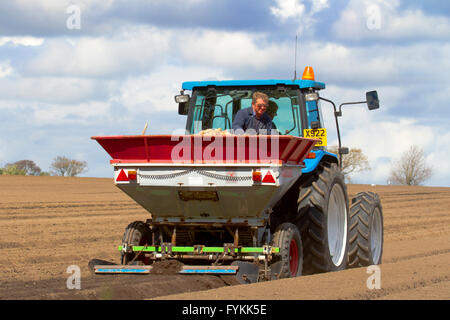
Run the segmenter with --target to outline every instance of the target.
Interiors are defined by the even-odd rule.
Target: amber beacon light
[[[314,82],[315,78],[314,75],[314,71],[312,67],[308,66],[307,66],[304,71],[302,78],[302,80],[313,80]]]

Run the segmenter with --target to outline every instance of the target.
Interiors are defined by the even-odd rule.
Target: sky
[[[140,134],[148,121],[147,134],[167,134],[184,127],[186,118],[178,115],[174,97],[180,90],[183,81],[249,79],[292,79],[294,74],[295,36],[298,35],[297,74],[301,74],[305,66],[313,66],[317,80],[326,84],[321,96],[339,103],[364,100],[366,91],[377,90],[380,100],[380,109],[369,112],[365,106],[345,106],[340,126],[343,145],[352,148],[360,148],[369,159],[371,170],[351,176],[353,183],[386,184],[392,164],[413,144],[424,149],[427,163],[434,169],[434,175],[424,184],[430,186],[450,186],[450,24],[450,2],[446,0],[274,0],[174,0],[170,1],[156,0],[15,0],[0,2],[0,113],[3,120],[0,129],[0,166],[24,159],[32,160],[46,172],[57,155],[88,162],[88,169],[81,177],[111,177],[113,170],[109,163],[110,157],[90,136]],[[326,104],[321,104],[330,146],[337,143],[332,108]]]

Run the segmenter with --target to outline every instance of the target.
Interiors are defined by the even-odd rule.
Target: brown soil
[[[90,259],[96,258],[119,263],[118,248],[125,228],[131,221],[148,219],[149,214],[113,185],[112,179],[47,177],[0,176],[0,299],[141,299],[148,298],[193,299],[450,299],[450,188],[349,185],[349,195],[353,196],[359,191],[374,191],[380,195],[383,207],[385,234],[383,261],[381,268],[381,290],[368,290],[366,284],[369,275],[366,268],[351,269],[340,272],[313,275],[249,285],[237,285],[233,278],[225,277],[167,274],[175,271],[162,265],[158,269],[165,274],[137,275],[92,275],[87,266]],[[66,283],[68,276],[67,267],[77,265],[81,270],[81,290],[67,290]]]
[[[180,262],[175,260],[161,260],[163,261],[158,261],[152,264],[152,269],[150,273],[155,274],[175,274],[182,269],[183,263]]]

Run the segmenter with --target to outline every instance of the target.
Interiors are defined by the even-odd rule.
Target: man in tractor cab
[[[256,134],[276,134],[275,128],[276,128],[272,121],[272,119],[266,112],[269,105],[269,97],[265,93],[259,92],[254,92],[252,96],[252,103],[251,107],[239,110],[236,114],[232,126],[233,130],[235,134],[243,133],[256,132]],[[275,130],[271,132],[273,128]]]

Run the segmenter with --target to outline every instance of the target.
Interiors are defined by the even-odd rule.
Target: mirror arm
[[[339,107],[338,116],[342,116],[342,106],[347,105],[365,104],[367,103],[367,101],[363,101],[361,102],[356,102],[342,103]]]
[[[337,130],[338,142],[339,145],[338,150],[342,149],[341,148],[341,141],[339,125],[338,120],[338,113],[336,110],[336,106],[334,102],[330,100],[320,97],[319,96],[319,100],[322,100],[332,104],[334,109],[334,114],[336,125]],[[342,169],[342,154],[338,152],[339,154],[339,164],[341,171]]]

